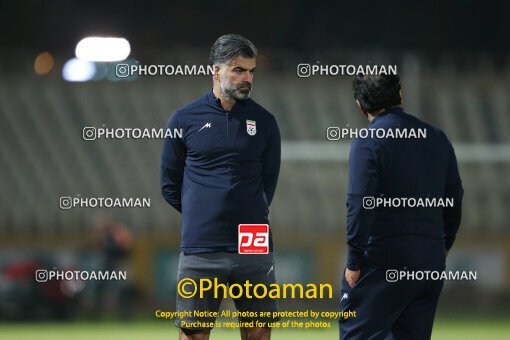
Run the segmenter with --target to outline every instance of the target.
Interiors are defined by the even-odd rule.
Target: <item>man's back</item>
[[[389,336],[393,339],[430,339],[436,308],[443,285],[443,280],[427,280],[399,279],[399,273],[422,271],[440,271],[444,269],[446,254],[453,244],[460,222],[463,191],[453,148],[442,131],[405,113],[402,108],[402,90],[399,75],[356,75],[353,81],[354,98],[363,115],[369,120],[369,133],[362,133],[352,142],[349,160],[349,182],[347,204],[347,262],[342,283],[340,307],[342,311],[356,310],[361,317],[353,318],[340,322],[340,339],[381,339]]]
[[[443,204],[447,204],[450,198],[454,198],[454,206],[451,212],[455,215],[455,201],[460,199],[462,190],[453,148],[442,131],[407,114],[399,107],[393,107],[374,118],[368,128],[386,131],[385,138],[369,137],[354,140],[351,149],[349,193],[347,204],[349,208],[348,223],[371,223],[368,247],[365,255],[367,264],[380,268],[424,268],[435,269],[444,267],[445,255],[445,223],[450,224],[445,218]],[[360,202],[363,197],[372,197],[380,203],[374,207],[367,207],[364,201]],[[407,131],[407,139],[396,134]],[[420,135],[423,131],[427,136]]]

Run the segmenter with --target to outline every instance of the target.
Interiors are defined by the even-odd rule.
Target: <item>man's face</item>
[[[240,101],[248,99],[252,88],[253,77],[256,66],[256,58],[251,58],[237,57],[226,64],[219,67],[217,75],[221,91],[227,97]]]

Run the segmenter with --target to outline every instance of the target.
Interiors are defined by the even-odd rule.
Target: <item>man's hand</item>
[[[360,276],[360,270],[353,271],[355,270],[350,270],[346,268],[344,274],[347,282],[351,288],[353,288],[358,280]]]

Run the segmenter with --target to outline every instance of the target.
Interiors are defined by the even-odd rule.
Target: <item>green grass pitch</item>
[[[0,339],[20,340],[31,339],[43,340],[84,339],[103,339],[108,340],[115,339],[134,340],[149,339],[177,339],[177,330],[171,321],[149,321],[145,322],[122,323],[108,322],[89,323],[79,322],[60,324],[28,324],[20,323],[8,324],[4,323],[0,324]],[[440,319],[435,322],[432,339],[436,340],[451,339],[467,340],[474,339],[510,339],[510,323],[508,318],[488,319],[483,320],[470,318],[464,319],[456,318],[454,319]],[[306,339],[338,339],[338,328],[336,323],[332,323],[332,329],[314,329],[310,330],[296,329],[277,329],[273,331],[272,339],[277,340]],[[239,330],[229,330],[217,329],[212,332],[211,339],[225,340],[240,339]]]

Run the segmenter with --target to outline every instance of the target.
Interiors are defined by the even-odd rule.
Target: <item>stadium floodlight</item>
[[[74,82],[83,82],[91,80],[95,76],[96,72],[96,67],[94,62],[86,61],[74,58],[72,58],[65,63],[63,68],[62,73],[63,78],[67,81]]]
[[[112,62],[125,60],[129,56],[131,49],[129,42],[125,38],[109,37],[88,37],[81,40],[77,45],[75,50],[76,58],[87,61],[104,62]]]

